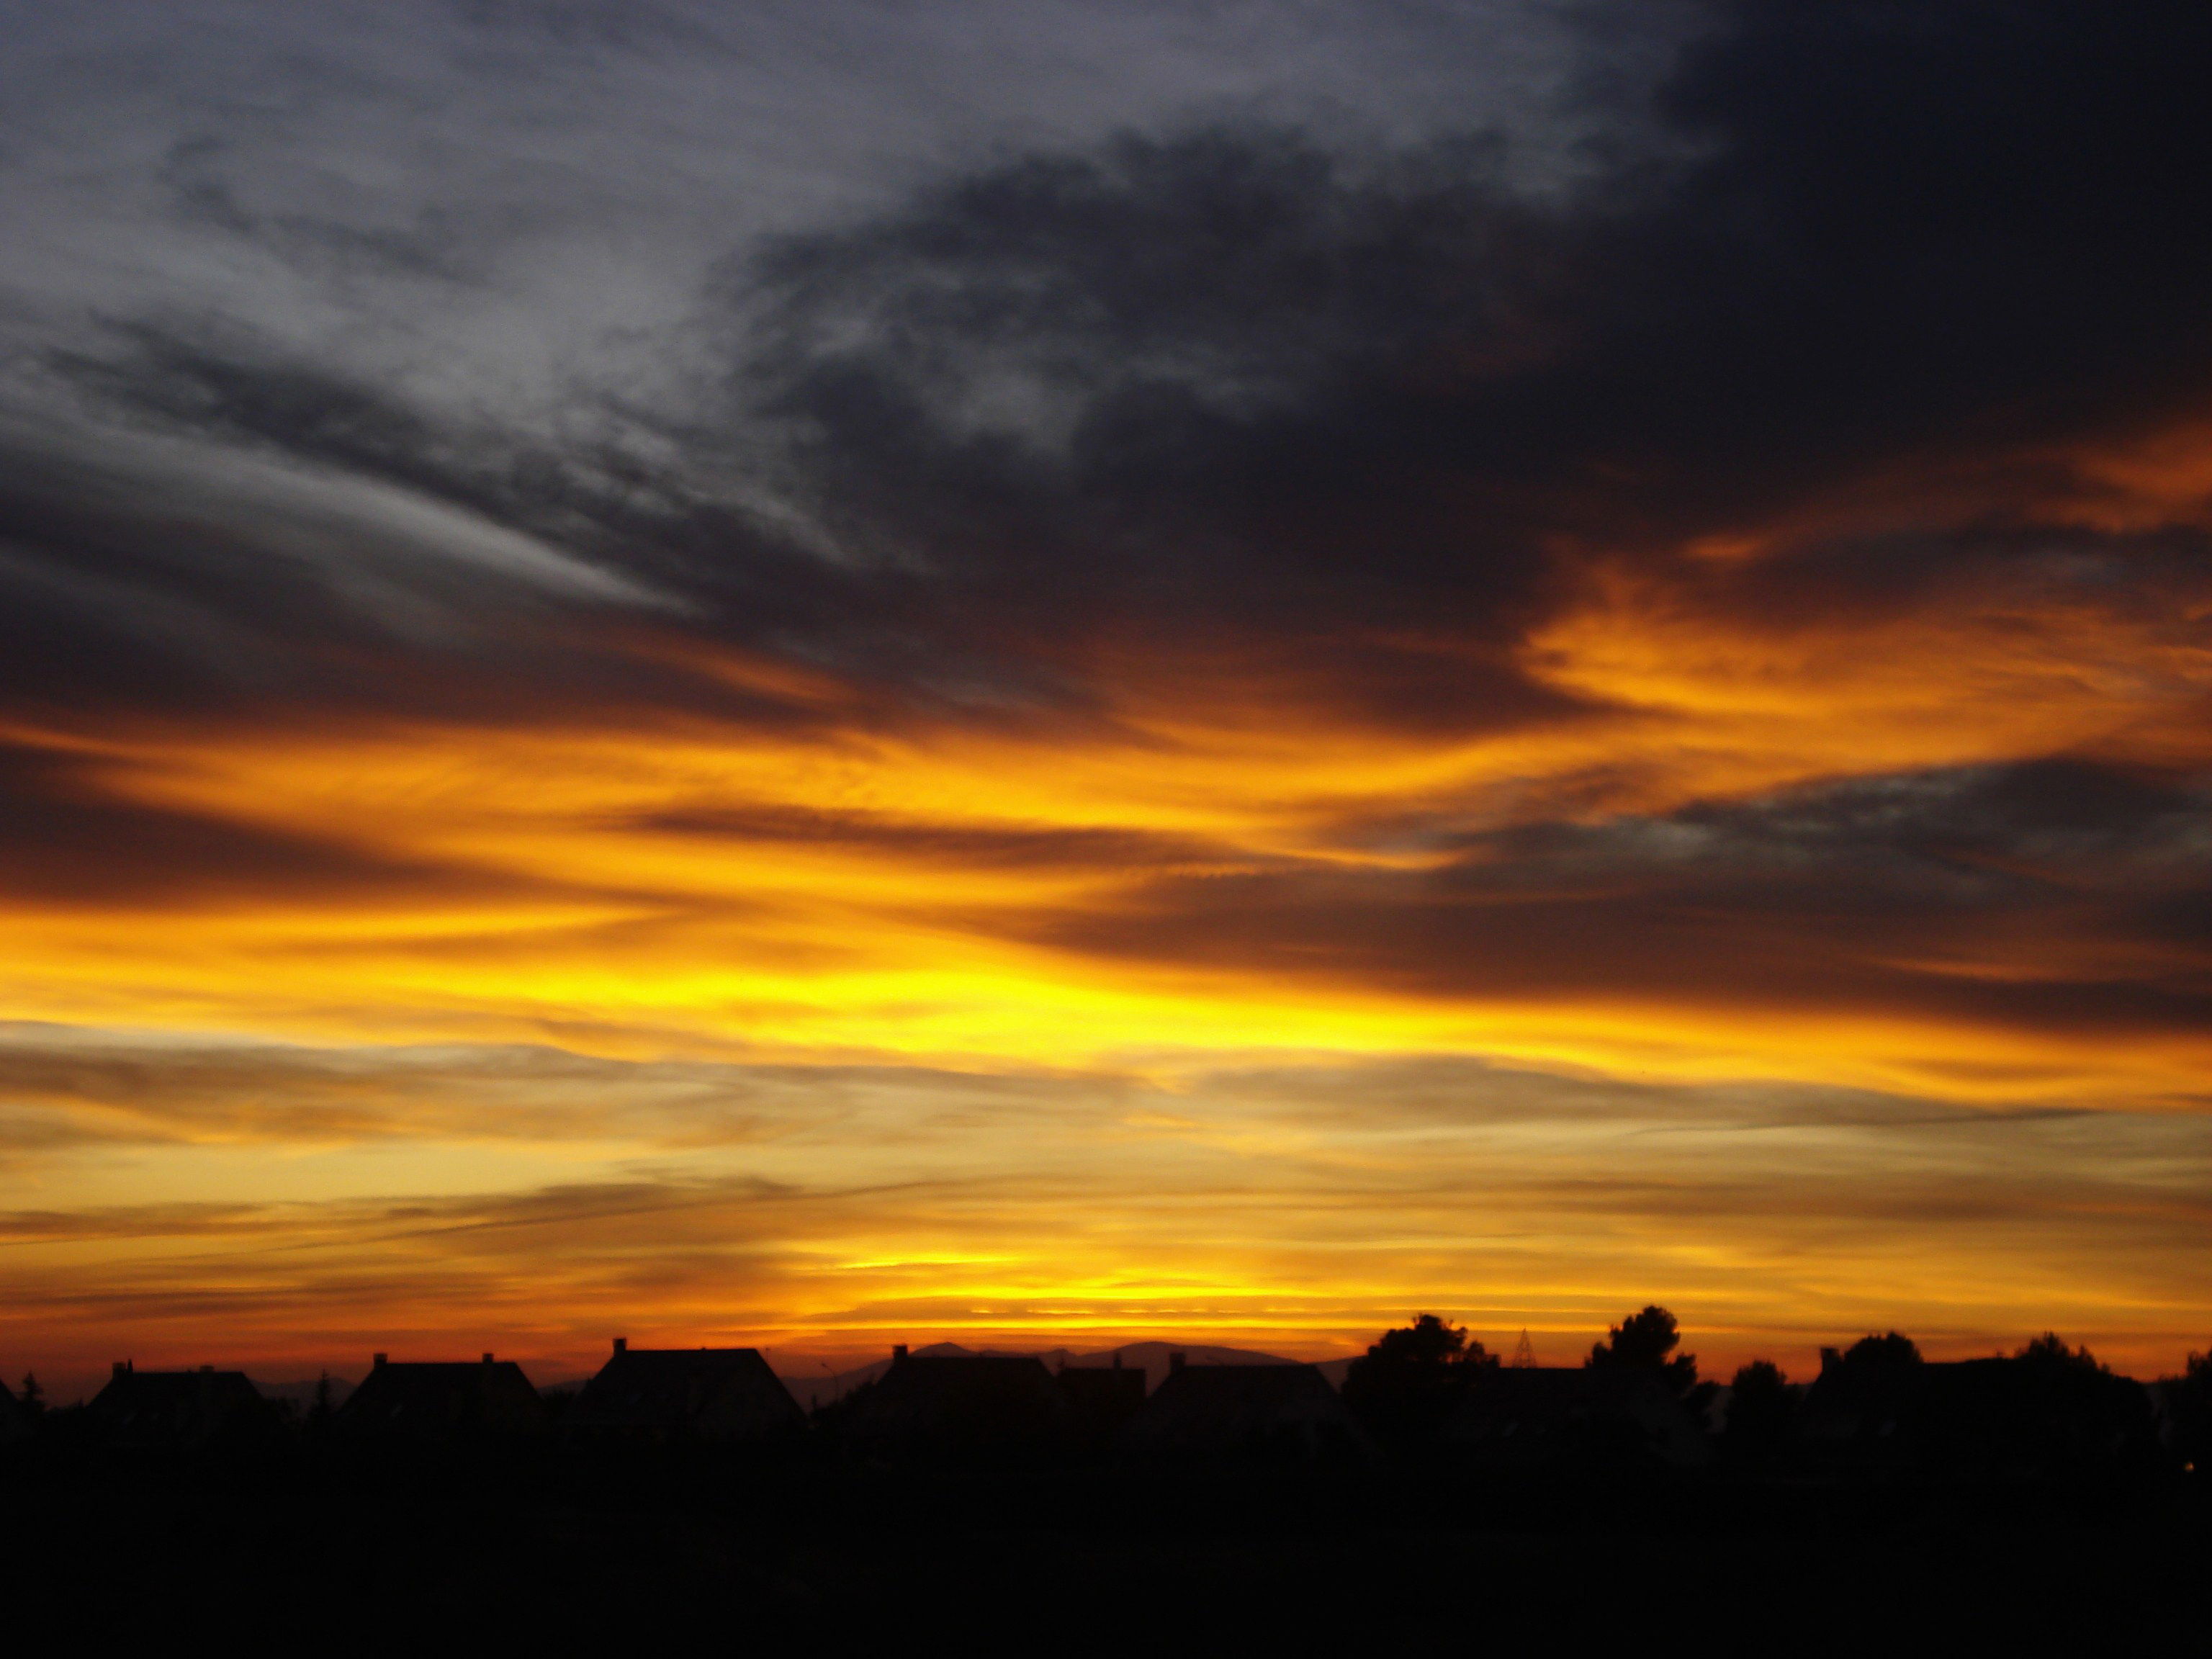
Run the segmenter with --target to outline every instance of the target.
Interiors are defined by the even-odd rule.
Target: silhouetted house
[[[1287,1364],[1192,1366],[1172,1363],[1170,1373],[1117,1437],[1119,1447],[1128,1456],[1143,1461],[1229,1461],[1366,1462],[1378,1455],[1374,1443],[1316,1366]]]
[[[1917,1468],[1932,1474],[2006,1480],[2065,1478],[2130,1473],[2151,1468],[2160,1456],[2158,1427],[2150,1395],[2141,1383],[2090,1364],[2030,1355],[1925,1364],[1904,1427]]]
[[[582,1389],[563,1419],[568,1432],[577,1437],[755,1443],[796,1433],[805,1428],[805,1415],[757,1349],[641,1350],[617,1338],[610,1360]]]
[[[896,1348],[888,1370],[823,1413],[823,1423],[851,1454],[873,1461],[946,1462],[980,1465],[1034,1461],[1063,1452],[1069,1443],[1073,1423],[1068,1399],[1042,1361],[1033,1356],[911,1356],[902,1346]]]
[[[1444,1430],[1444,1446],[1455,1461],[1484,1468],[1559,1468],[1620,1471],[1638,1468],[1693,1468],[1710,1462],[1713,1449],[1697,1414],[1686,1406],[1657,1370],[1630,1366],[1568,1368],[1506,1367],[1488,1369],[1476,1378]]]
[[[203,1367],[194,1370],[138,1372],[130,1362],[117,1362],[109,1382],[85,1408],[84,1428],[94,1439],[113,1448],[132,1450],[193,1450],[217,1447],[245,1447],[266,1441],[281,1432],[282,1419],[243,1373]]]
[[[1146,1373],[1141,1367],[1124,1367],[1117,1352],[1110,1366],[1065,1366],[1056,1373],[1056,1381],[1067,1405],[1073,1442],[1085,1451],[1103,1449],[1145,1406]]]
[[[2140,1383],[2058,1349],[2031,1349],[2021,1355],[1954,1362],[1912,1362],[1855,1367],[1850,1355],[1824,1350],[1822,1374],[1808,1394],[1799,1428],[1801,1461],[1814,1472],[1863,1478],[1926,1476],[2014,1480],[2121,1474],[2152,1468],[2162,1454],[2152,1394]]]
[[[489,1352],[477,1363],[392,1363],[381,1353],[374,1356],[372,1370],[335,1414],[334,1429],[343,1434],[365,1437],[438,1441],[536,1432],[549,1426],[550,1414],[518,1363],[496,1361]]]

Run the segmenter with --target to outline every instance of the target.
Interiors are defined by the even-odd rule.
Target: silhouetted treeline
[[[1823,1351],[1819,1375],[1799,1382],[1764,1359],[1741,1366],[1726,1385],[1701,1376],[1669,1311],[1653,1305],[1628,1315],[1574,1367],[1503,1362],[1460,1328],[1429,1314],[1383,1334],[1349,1369],[1340,1394],[1316,1366],[1285,1363],[1188,1365],[1178,1353],[1156,1388],[1133,1366],[1048,1367],[1036,1357],[895,1352],[879,1375],[808,1414],[756,1350],[634,1350],[620,1340],[601,1371],[577,1389],[540,1393],[514,1362],[376,1363],[341,1404],[325,1379],[305,1405],[268,1399],[236,1370],[143,1371],[121,1364],[97,1396],[81,1407],[49,1410],[33,1380],[0,1393],[0,1446],[10,1453],[238,1459],[326,1449],[361,1456],[498,1446],[512,1455],[620,1457],[655,1449],[709,1448],[804,1468],[990,1473],[1063,1468],[1338,1470],[1431,1476],[1595,1477],[1849,1486],[1917,1481],[2070,1483],[2192,1478],[2212,1460],[2212,1356],[2191,1354],[2184,1374],[2145,1386],[2048,1334],[2007,1357],[1936,1363],[1894,1331]]]
[[[1819,1376],[1800,1384],[1767,1359],[1746,1364],[1725,1387],[1699,1377],[1695,1357],[1682,1352],[1674,1316],[1651,1305],[1615,1325],[1579,1368],[1504,1367],[1462,1333],[1429,1315],[1385,1335],[1349,1370],[1344,1397],[1400,1458],[1447,1468],[1710,1470],[1723,1476],[1852,1481],[1915,1479],[2057,1481],[2196,1474],[2212,1450],[2212,1356],[2191,1354],[2184,1375],[2147,1385],[2113,1373],[2086,1351],[2045,1334],[2010,1356],[1934,1363],[1895,1331],[1823,1351]]]

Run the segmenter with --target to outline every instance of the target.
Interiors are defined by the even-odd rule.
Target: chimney
[[[1123,1364],[1123,1357],[1121,1352],[1117,1350],[1113,1352],[1111,1362],[1111,1368],[1117,1371],[1122,1369]]]
[[[380,1370],[385,1367],[387,1362],[387,1355],[383,1352],[377,1352],[373,1355],[373,1368]]]
[[[1171,1373],[1182,1371],[1186,1366],[1187,1354],[1182,1351],[1171,1351],[1168,1356],[1169,1369]]]
[[[112,1376],[118,1377],[131,1374],[132,1368],[131,1362],[126,1360],[112,1362]]]
[[[204,1364],[198,1368],[202,1374],[212,1374],[215,1369],[212,1364]]]
[[[623,1354],[627,1352],[627,1337],[617,1336],[613,1339],[613,1352],[617,1355]]]
[[[486,1365],[490,1365],[495,1363],[493,1352],[487,1352],[482,1354],[482,1363]]]
[[[909,1353],[907,1344],[896,1344],[892,1349],[892,1361],[896,1363],[905,1360]]]

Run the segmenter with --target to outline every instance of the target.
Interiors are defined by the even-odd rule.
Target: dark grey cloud
[[[2212,150],[2194,79],[2212,55],[2191,9],[1855,3],[1811,11],[1752,3],[1669,10],[1666,30],[1584,9],[1581,76],[1554,68],[1548,126],[1489,84],[1487,108],[1415,134],[1221,108],[1178,133],[1145,98],[1121,137],[1030,146],[933,183],[881,184],[835,228],[759,236],[733,220],[708,303],[681,319],[640,290],[623,370],[590,345],[518,403],[506,374],[461,392],[448,365],[376,356],[394,325],[356,308],[349,336],[305,333],[285,301],[251,325],[216,306],[132,304],[40,347],[40,382],[88,426],[118,419],[285,467],[319,488],[364,481],[547,549],[585,608],[652,594],[713,639],[790,653],[932,702],[1083,708],[1099,659],[1128,646],[1297,678],[1378,722],[1472,726],[1574,717],[1577,705],[1519,672],[1515,649],[1576,579],[1582,549],[1638,556],[1663,574],[1681,540],[1753,526],[1888,469],[2003,473],[2015,517],[2033,502],[2019,453],[2125,434],[2176,410],[2206,382],[2212,235],[2189,207]],[[208,234],[369,282],[465,276],[476,297],[414,301],[418,331],[511,335],[527,319],[562,338],[610,340],[517,289],[498,252],[584,235],[552,175],[471,182],[471,204],[274,190],[265,154],[237,135],[185,136],[161,146],[155,185]],[[715,15],[669,7],[605,33],[610,14],[590,7],[465,9],[422,26],[452,74],[476,63],[503,115],[532,77],[631,75],[689,27],[708,58],[801,51],[799,25],[738,41]],[[1780,611],[1835,597],[1889,604],[1996,547],[1987,503],[1936,507],[1911,538],[1821,543],[1767,561],[1746,598]],[[347,635],[362,592],[289,595],[297,571],[204,544],[149,588],[157,601],[228,565],[240,580],[191,599],[209,626],[295,641]],[[52,568],[76,568],[87,533],[36,523],[11,538],[40,636],[58,633]],[[1451,57],[1503,26],[1409,7],[1383,33]],[[390,54],[314,60],[365,109],[405,104]],[[495,588],[447,599],[482,634],[514,599]],[[1573,133],[1575,165],[1534,177],[1523,158]],[[1327,8],[1292,8],[1300,40],[1331,40]],[[653,139],[621,125],[610,137],[645,164]],[[2093,552],[2124,568],[2140,550],[2099,544]],[[645,675],[641,696],[696,693]],[[849,45],[850,17],[813,40]],[[1174,8],[1135,9],[1167,33]]]
[[[957,601],[964,626],[1015,650],[1126,635],[1133,628],[1188,651],[1212,635],[1298,653],[1334,648],[1339,668],[1384,690],[1417,670],[1408,653],[1357,642],[1356,631],[1425,623],[1503,638],[1542,565],[1526,514],[1459,464],[1446,431],[1458,378],[1487,360],[1544,349],[1529,334],[1533,217],[1502,188],[1485,146],[1473,143],[1368,169],[1340,162],[1292,134],[1213,133],[1165,144],[1128,139],[1099,156],[1028,162],[951,187],[898,222],[782,246],[754,273],[771,297],[745,390],[791,431],[796,486],[848,557],[921,574]],[[1472,718],[1484,696],[1519,714],[1552,702],[1505,670],[1461,660],[1455,710]]]
[[[614,566],[578,554],[502,507],[481,455],[460,459],[447,434],[432,435],[406,411],[339,380],[235,355],[212,362],[136,334],[130,353],[95,366],[65,359],[57,366],[133,417],[92,434],[60,407],[49,429],[0,423],[0,696],[20,715],[51,718],[227,706],[272,712],[337,706],[393,713],[503,701],[511,709],[544,701],[550,684],[605,678],[616,653],[592,646],[577,624],[651,623],[681,613],[684,601]]]
[[[82,759],[0,743],[0,896],[15,903],[88,908],[178,906],[252,896],[264,901],[309,897],[334,901],[521,894],[534,884],[503,873],[472,872],[243,825],[222,817],[121,799]]]
[[[284,263],[334,282],[354,283],[392,277],[436,282],[484,283],[489,276],[484,246],[490,232],[514,225],[467,219],[437,204],[422,204],[398,216],[363,223],[327,212],[258,210],[246,204],[224,165],[228,147],[220,137],[204,135],[177,140],[166,154],[156,176],[176,216],[234,238],[258,244]]]
[[[1887,469],[2005,469],[2022,446],[2057,446],[2138,431],[2201,398],[2212,358],[2212,232],[2194,206],[2212,159],[2212,120],[2192,89],[2212,62],[2212,35],[2197,8],[2109,9],[2057,1],[2034,7],[1720,4],[1653,97],[1654,141],[1566,196],[1531,197],[1506,180],[1504,137],[1480,133],[1379,155],[1328,149],[1299,131],[1225,128],[1010,164],[924,194],[903,212],[784,242],[746,275],[767,294],[750,392],[793,430],[798,487],[853,558],[927,570],[1006,633],[1242,629],[1344,653],[1356,683],[1360,636],[1426,623],[1471,640],[1516,640],[1548,600],[1567,545],[1664,555],[1684,538],[1749,526]],[[1514,718],[1543,707],[1499,669],[1463,693],[1406,653],[1390,668],[1470,720],[1486,701]],[[1948,538],[1990,527],[1935,504],[1915,546],[1922,562],[1945,563]]]
[[[1455,863],[1431,874],[1297,872],[1156,879],[1109,907],[1026,923],[1063,948],[1162,962],[1204,963],[1306,981],[1389,985],[1425,995],[1705,1008],[1736,1018],[1760,1010],[1941,1020],[2022,1032],[2191,1040],[2212,1022],[2212,780],[2133,773],[2078,759],[1869,779],[1593,825],[1536,824],[1473,838]]]
[[[1469,94],[1528,112],[1522,84],[1558,72],[1559,33],[1547,6],[1355,8],[1310,0],[1212,7],[994,3],[951,19],[902,5],[529,4],[259,7],[222,0],[160,6],[119,0],[92,15],[11,3],[0,86],[12,115],[0,166],[0,350],[11,372],[4,403],[40,441],[0,434],[9,483],[30,479],[38,501],[11,507],[9,587],[30,682],[79,703],[203,696],[205,679],[255,681],[270,693],[375,704],[362,665],[380,655],[400,697],[425,680],[457,705],[473,691],[459,660],[512,645],[509,612],[537,599],[504,586],[314,581],[264,545],[252,494],[222,508],[204,478],[182,538],[155,501],[175,481],[118,463],[114,425],[157,422],[218,474],[239,452],[276,461],[301,493],[370,483],[598,559],[599,569],[680,564],[715,603],[717,629],[994,697],[1023,675],[947,647],[903,613],[908,597],[825,580],[813,551],[761,535],[742,433],[722,432],[706,460],[665,465],[669,428],[692,421],[690,312],[708,266],[762,233],[889,199],[913,177],[998,149],[1266,103],[1317,120],[1429,121]],[[618,673],[572,633],[559,651],[508,654],[502,673],[622,700]],[[647,676],[642,702],[715,694]]]

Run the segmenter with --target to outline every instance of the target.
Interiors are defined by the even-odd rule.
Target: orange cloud
[[[2212,1315],[2200,1254],[2208,947],[2171,914],[2200,883],[2187,794],[2212,761],[2205,590],[2185,571],[2118,589],[2040,554],[1954,568],[1915,602],[1768,603],[1759,586],[1802,550],[1772,535],[1701,550],[1673,570],[1585,559],[1574,597],[1515,648],[1516,669],[1556,701],[1494,726],[1389,717],[1271,652],[1093,645],[1086,706],[1012,719],[894,716],[830,673],[641,635],[629,647],[804,717],[548,714],[536,721],[18,720],[3,735],[65,815],[68,881],[0,883],[0,1095],[9,1310],[0,1340],[87,1374],[112,1348],[154,1360],[222,1353],[278,1369],[370,1347],[520,1351],[556,1373],[585,1364],[609,1328],[761,1341],[830,1358],[910,1334],[1085,1343],[1169,1330],[1324,1354],[1421,1305],[1571,1352],[1622,1308],[1655,1295],[1680,1308],[1711,1364],[1897,1322],[1963,1352],[2053,1323],[2142,1365],[2167,1363]],[[1430,674],[1494,672],[1495,648],[1439,630],[1376,643]]]

